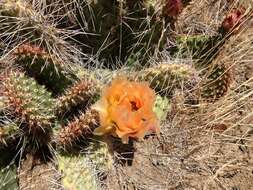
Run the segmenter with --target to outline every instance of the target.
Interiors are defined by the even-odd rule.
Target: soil
[[[49,161],[46,161],[42,159],[38,158],[31,154],[27,154],[25,159],[23,159],[21,166],[19,169],[18,173],[19,177],[19,186],[20,190],[50,190],[55,189],[59,190],[63,189],[61,186],[60,176],[58,172],[54,163]]]

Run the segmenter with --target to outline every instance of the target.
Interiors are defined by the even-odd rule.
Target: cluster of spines
[[[22,73],[13,71],[9,71],[2,82],[3,94],[7,99],[8,109],[18,118],[20,122],[26,125],[32,133],[36,133],[36,131],[40,130],[44,130],[51,127],[53,121],[55,117],[53,106],[55,102],[52,98],[50,93],[42,86],[38,85],[36,81],[31,78],[29,78]]]
[[[13,54],[15,57],[15,62],[17,65],[22,67],[29,76],[33,77],[42,84],[43,84],[49,89],[53,92],[57,94],[63,92],[64,88],[65,88],[72,84],[74,78],[75,78],[73,74],[69,73],[65,67],[65,66],[55,55],[51,55],[38,45],[34,45],[27,43],[21,45],[16,48]],[[57,83],[59,85],[54,85]]]
[[[38,46],[37,46],[30,44],[27,43],[23,44],[19,46],[15,49],[14,54],[18,56],[18,59],[32,58],[36,58],[37,57],[42,59],[45,60],[48,58],[48,55],[45,50]]]
[[[232,80],[232,70],[233,69],[229,68],[223,64],[224,65],[215,65],[208,75],[207,78],[202,86],[201,93],[202,97],[209,101],[214,101],[219,99],[225,95],[228,91],[230,87]]]
[[[167,92],[176,88],[180,88],[183,83],[191,82],[196,81],[197,77],[197,75],[196,70],[189,65],[181,64],[172,64],[164,63],[155,67],[151,67],[143,70],[137,73],[137,80],[145,81],[149,82],[151,87],[157,91],[162,93]]]
[[[6,34],[2,36],[5,37],[9,37],[7,36],[11,34],[5,33],[7,31],[11,33],[13,31],[16,35],[14,36],[21,39],[26,37],[30,38],[30,40],[40,37],[41,33],[43,33],[43,27],[39,27],[42,22],[43,18],[39,13],[34,10],[30,4],[22,0],[3,0],[0,4],[1,13],[0,13],[2,17],[0,21],[1,25],[3,25],[3,21],[4,22],[8,24],[3,27],[5,31],[0,30],[2,34]],[[18,25],[18,23],[22,23],[24,25]],[[20,27],[22,26],[23,28]]]
[[[184,35],[180,36],[177,36],[176,39],[176,44],[177,46],[171,48],[170,51],[171,55],[176,56],[188,56],[189,54],[193,56],[191,57],[194,59],[201,59],[202,56],[203,58],[203,54],[208,52],[207,51],[211,48],[215,46],[213,45],[217,42],[217,38],[215,37],[217,36],[209,38],[211,37],[204,35]]]
[[[193,66],[186,64],[179,64],[163,62],[158,65],[141,69],[137,71],[127,67],[121,70],[118,70],[114,72],[109,72],[106,70],[100,70],[100,73],[110,80],[110,81],[116,78],[120,77],[124,77],[132,81],[148,82],[151,88],[154,89],[158,93],[162,94],[162,95],[166,94],[170,94],[170,92],[174,92],[175,89],[181,88],[183,84],[189,87],[194,84],[198,83],[198,74],[196,70]]]
[[[50,19],[52,18],[50,6],[39,5],[39,2],[34,2],[22,0],[5,0],[0,2],[0,39],[4,44],[4,51],[8,52],[15,47],[27,42],[37,44],[44,49],[45,49],[48,54],[52,55],[60,61],[62,65],[69,66],[70,63],[75,62],[80,63],[79,56],[80,58],[80,51],[70,41],[66,40],[68,37],[72,36],[72,32],[70,30],[58,29],[54,19]]]
[[[93,100],[91,99],[95,97],[98,92],[98,88],[99,89],[96,82],[88,79],[83,79],[81,80],[76,82],[74,85],[67,89],[64,95],[60,96],[57,101],[57,110],[58,114],[60,114],[68,112],[72,109],[79,105],[80,105],[84,106],[89,100]]]
[[[99,121],[98,114],[95,110],[90,110],[85,113],[83,113],[78,117],[77,117],[72,121],[70,121],[67,125],[62,127],[59,131],[55,138],[55,140],[58,146],[65,149],[71,149],[71,147],[83,139],[92,136],[92,134],[94,130],[97,126]]]

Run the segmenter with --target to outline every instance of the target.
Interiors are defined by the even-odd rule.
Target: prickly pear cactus
[[[230,87],[232,80],[232,69],[223,65],[216,65],[211,71],[209,75],[208,74],[207,79],[203,85],[202,93],[202,97],[210,101],[213,101],[218,99],[224,96],[228,91]]]
[[[106,62],[108,67],[113,68],[112,65],[108,65],[111,60],[117,61],[118,60],[125,62],[131,54],[133,60],[137,60],[143,64],[141,60],[146,60],[156,52],[160,50],[165,46],[167,29],[169,24],[173,22],[169,15],[159,14],[159,13],[152,1],[126,1],[128,0],[120,1],[112,0],[108,1],[104,0],[99,0],[97,1],[85,1],[79,17],[79,23],[81,23],[82,27],[85,31],[85,35],[77,35],[78,40],[83,42],[85,53],[92,53],[101,60]],[[136,57],[133,55],[138,53],[142,53],[140,57]],[[161,5],[162,7],[166,5]]]
[[[206,35],[187,35],[183,36],[180,36],[176,37],[176,44],[177,46],[171,48],[171,52],[173,56],[187,57],[187,56],[191,55],[193,59],[201,59],[198,61],[203,61],[204,55],[208,54],[211,48],[215,46],[215,45],[220,39],[220,37],[219,36],[215,36],[211,37]]]
[[[98,172],[107,172],[112,169],[113,165],[113,159],[110,151],[111,151],[109,146],[111,146],[99,138],[94,140],[82,151],[84,152],[87,159],[91,162]]]
[[[80,190],[84,189],[95,190],[99,190],[100,188],[99,184],[98,183],[98,179],[96,174],[96,170],[93,168],[91,163],[83,156],[82,155],[78,156],[71,156],[71,157],[59,155],[58,157],[59,169],[59,170],[62,174],[62,184],[65,189],[71,189]]]
[[[22,67],[25,71],[27,75],[35,78],[39,83],[44,85],[54,93],[57,94],[61,93],[78,78],[71,74],[70,69],[66,68],[67,66],[62,63],[61,60],[54,55],[51,55],[38,45],[26,44],[22,44],[16,48],[14,52],[15,60],[15,64]]]
[[[9,165],[5,168],[0,167],[0,189],[5,190],[18,190],[17,176],[16,171],[17,173],[17,169],[15,165],[13,164],[11,165]]]
[[[217,101],[228,93],[233,79],[231,67],[221,61],[222,57],[218,56],[229,38],[240,31],[245,13],[244,9],[233,10],[221,23],[218,30],[211,36],[196,33],[192,35],[180,34],[176,27],[177,19],[190,0],[87,0],[83,1],[57,0],[48,1],[42,0],[0,0],[0,161],[0,189],[7,190],[22,189],[39,190],[51,187],[52,183],[57,183],[57,190],[64,188],[70,190],[96,190],[101,189],[105,179],[114,170],[116,165],[121,161],[125,153],[134,160],[135,149],[146,143],[141,143],[151,136],[149,132],[158,132],[154,126],[167,121],[167,116],[177,92],[182,94],[182,106],[186,101],[191,105],[191,99],[187,95],[198,96],[195,102],[208,101]],[[101,105],[100,110],[94,110],[93,105],[98,99],[102,99],[107,86],[112,84],[114,80],[121,77],[132,85],[141,83],[150,94],[152,104],[140,114],[152,115],[153,124],[148,124],[146,117],[135,117],[129,124],[131,129],[137,127],[138,123],[149,126],[150,130],[138,143],[135,138],[143,135],[135,131],[129,135],[129,141],[120,142],[122,137],[113,131],[120,127],[113,119],[105,117],[109,124],[105,127],[111,132],[101,137],[95,136],[94,131],[99,127],[104,127],[101,115],[109,115],[110,109],[115,109],[114,116],[127,121],[119,121],[124,126],[129,118],[124,117],[127,109],[134,115],[141,106],[148,102],[142,102],[140,94],[129,95],[121,106],[121,93],[114,98],[106,98],[107,105]],[[40,182],[54,177],[56,181],[51,181],[44,188],[40,186]],[[56,173],[62,173],[60,182]],[[174,47],[169,43],[174,42]],[[30,187],[36,183],[36,187]],[[121,166],[125,165],[122,160]],[[125,94],[124,88],[122,98]],[[125,162],[133,161],[129,159]],[[107,106],[111,104],[116,106]]]
[[[197,81],[197,74],[195,70],[195,69],[188,65],[180,64],[168,64],[164,63],[159,65],[155,67],[151,67],[147,69],[145,69],[137,73],[137,76],[138,80],[144,81],[148,81],[149,82],[151,87],[160,93],[167,93],[174,90],[174,89],[180,87],[184,83]]]
[[[9,71],[4,78],[2,86],[3,90],[3,94],[7,99],[8,109],[18,118],[21,123],[25,123],[28,128],[27,128],[32,134],[36,134],[39,131],[46,131],[50,129],[52,122],[55,118],[53,107],[54,103],[55,103],[50,94],[44,87],[39,85],[36,81],[26,76],[22,73],[13,71]]]
[[[167,114],[170,109],[170,102],[168,98],[160,96],[161,95],[157,95],[155,105],[153,109],[160,121],[162,121],[166,120]]]
[[[98,118],[98,114],[96,111],[90,110],[85,113],[83,113],[78,117],[76,117],[73,121],[69,122],[66,126],[64,126],[59,130],[55,140],[59,146],[65,148],[63,149],[68,149],[72,147],[76,142],[80,141],[84,138],[86,138],[93,135],[92,134],[92,133],[97,126]]]
[[[66,30],[56,28],[56,23],[53,22],[56,21],[49,16],[55,11],[47,7],[43,7],[44,3],[40,3],[40,2],[36,0],[32,1],[20,0],[4,0],[0,2],[0,39],[4,44],[4,52],[7,53],[12,50],[16,47],[27,42],[34,44],[39,44],[39,46],[47,51],[51,55],[58,58],[58,60],[66,65],[71,62],[76,62],[77,60],[74,55],[78,56],[79,50],[71,43],[65,40],[68,37],[72,36],[72,34]]]
[[[66,89],[66,91],[63,95],[58,98],[57,105],[57,110],[58,114],[60,114],[68,112],[72,110],[77,106],[83,105],[85,104],[94,102],[94,100],[99,91],[99,86],[95,81],[89,80],[82,80],[75,82],[70,88]]]
[[[16,136],[20,133],[21,133],[19,129],[19,128],[16,123],[10,121],[6,118],[2,118],[0,117],[3,120],[0,125],[0,148],[2,144],[3,146],[4,144],[4,146],[8,144],[8,142],[15,138],[15,136]]]

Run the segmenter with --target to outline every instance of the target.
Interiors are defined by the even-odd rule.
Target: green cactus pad
[[[167,114],[170,109],[170,103],[168,98],[160,96],[161,95],[157,95],[156,98],[155,105],[153,109],[159,119],[159,121],[161,121],[166,120]]]
[[[175,56],[179,56],[186,57],[190,55],[192,55],[193,59],[198,59],[196,60],[202,61],[208,57],[210,58],[212,53],[214,53],[213,51],[215,47],[219,42],[220,38],[220,36],[216,36],[196,35],[188,35],[186,36],[178,36],[176,39],[176,46],[172,48],[171,49],[171,54]]]
[[[100,189],[97,176],[96,177],[96,172],[85,156],[73,156],[71,157],[59,155],[58,157],[59,169],[59,170],[62,174],[62,183],[63,187],[67,189],[82,190],[98,190]]]
[[[84,153],[88,160],[93,164],[97,171],[102,172],[106,172],[112,169],[113,163],[113,162],[108,145],[104,142],[97,139],[97,141],[94,140],[90,142],[88,147],[83,150]]]
[[[70,73],[69,69],[65,68],[65,65],[53,55],[51,55],[44,50],[44,49],[34,45],[28,44],[23,44],[16,49],[14,55],[15,53],[16,58],[15,60],[16,64],[24,68],[24,69],[29,76],[33,77],[41,84],[45,85],[49,89],[55,94],[62,93],[66,87],[70,86],[77,78],[75,75]]]
[[[89,102],[87,101],[94,102],[94,100],[99,93],[99,86],[94,81],[88,80],[81,80],[77,82],[72,86],[65,91],[64,95],[58,98],[57,101],[57,111],[60,115],[60,113],[65,113],[70,111],[74,108],[81,105],[84,107]]]
[[[39,128],[43,129],[47,128],[51,126],[52,122],[55,118],[54,107],[55,102],[52,98],[50,93],[42,86],[38,84],[35,80],[26,76],[22,73],[16,72],[9,72],[4,80],[3,84],[4,92],[5,96],[8,98],[7,102],[9,106],[10,111],[14,113],[20,121],[25,123],[34,133]]]
[[[1,148],[1,144],[6,145],[7,145],[9,140],[14,139],[15,137],[19,132],[19,127],[13,122],[7,121],[7,120],[0,123],[0,146]],[[2,124],[3,122],[3,126]]]
[[[149,82],[151,87],[157,91],[157,92],[162,93],[171,91],[176,88],[180,87],[186,82],[192,81],[193,82],[196,78],[196,72],[192,67],[188,65],[178,64],[162,64],[152,68],[145,69],[137,73],[137,78],[142,81],[147,81]]]
[[[83,49],[84,53],[92,54],[100,60],[104,62],[108,68],[114,68],[115,64],[119,61],[125,62],[131,53],[132,59],[138,59],[133,55],[139,52],[142,56],[138,57],[140,63],[146,63],[147,60],[165,45],[166,39],[167,24],[164,20],[164,18],[160,18],[153,4],[145,1],[138,2],[134,1],[99,0],[96,1],[92,0],[80,5],[82,8],[81,14],[77,15],[78,21],[86,32],[83,34],[77,35],[76,39],[84,44]]]
[[[10,165],[4,168],[3,169],[0,165],[0,189],[3,190],[16,190],[20,189],[18,187],[17,172],[16,174],[17,170],[17,169],[15,165]]]
[[[89,110],[84,113],[80,114],[79,117],[75,117],[73,121],[68,122],[68,124],[64,126],[59,130],[55,136],[55,140],[58,146],[63,149],[70,150],[74,147],[76,143],[80,142],[92,136],[93,136],[93,132],[95,128],[96,128],[98,124],[99,118],[98,112],[97,112],[93,110]]]
[[[202,89],[201,94],[204,99],[211,101],[217,100],[225,95],[228,91],[229,90],[232,79],[232,75],[231,68],[228,69],[225,65],[217,65],[212,69],[210,73],[207,77],[207,79],[202,86]]]

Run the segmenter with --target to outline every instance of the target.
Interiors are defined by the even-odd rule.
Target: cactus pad
[[[97,190],[101,189],[99,187],[98,180],[97,178],[95,169],[92,168],[90,164],[87,160],[85,156],[75,156],[71,157],[63,156],[59,155],[58,157],[59,167],[60,172],[61,170],[62,176],[62,183],[64,187],[64,188],[68,189],[79,190],[87,189],[88,190]]]
[[[42,86],[38,85],[35,80],[27,77],[23,74],[18,72],[14,72],[10,71],[6,76],[3,82],[3,91],[4,95],[8,98],[7,102],[9,107],[7,108],[16,115],[20,122],[25,123],[32,132],[36,132],[36,130],[43,129],[43,130],[51,126],[52,122],[55,117],[53,108],[55,101],[51,98],[51,94]]]
[[[98,118],[98,114],[97,112],[92,110],[93,111],[87,111],[84,115],[84,113],[79,116],[79,117],[74,119],[74,121],[69,122],[67,125],[60,130],[56,137],[56,141],[60,147],[68,148],[79,141],[83,138],[86,138],[91,136],[93,131],[97,126]]]
[[[190,80],[194,81],[196,78],[196,72],[193,68],[188,65],[178,64],[162,64],[155,67],[142,70],[137,74],[137,78],[140,80],[148,81],[150,83],[151,87],[155,89],[158,92],[162,92],[160,93],[171,91],[175,88],[182,86],[185,82],[189,82]]]
[[[24,68],[24,69],[29,76],[33,77],[41,84],[45,85],[49,89],[56,94],[63,92],[65,88],[72,84],[74,79],[76,79],[73,74],[71,74],[63,63],[53,55],[51,55],[42,48],[38,46],[29,44],[24,44],[16,48],[14,54],[16,57],[16,61],[15,59],[16,64]]]
[[[108,144],[102,141],[95,141],[95,140],[90,142],[88,147],[83,150],[84,153],[87,158],[91,162],[98,172],[106,172],[112,169],[113,162],[111,154],[109,149]]]
[[[231,68],[227,68],[226,66],[222,65],[216,65],[207,77],[207,81],[204,83],[202,91],[202,97],[210,101],[213,101],[218,99],[224,96],[228,91],[232,81],[232,73]]]
[[[73,86],[66,90],[65,94],[62,96],[58,98],[57,107],[58,113],[64,113],[70,111],[72,108],[77,106],[83,104],[87,103],[87,101],[94,99],[96,95],[98,92],[98,88],[95,82],[90,80],[83,80],[76,82]]]

